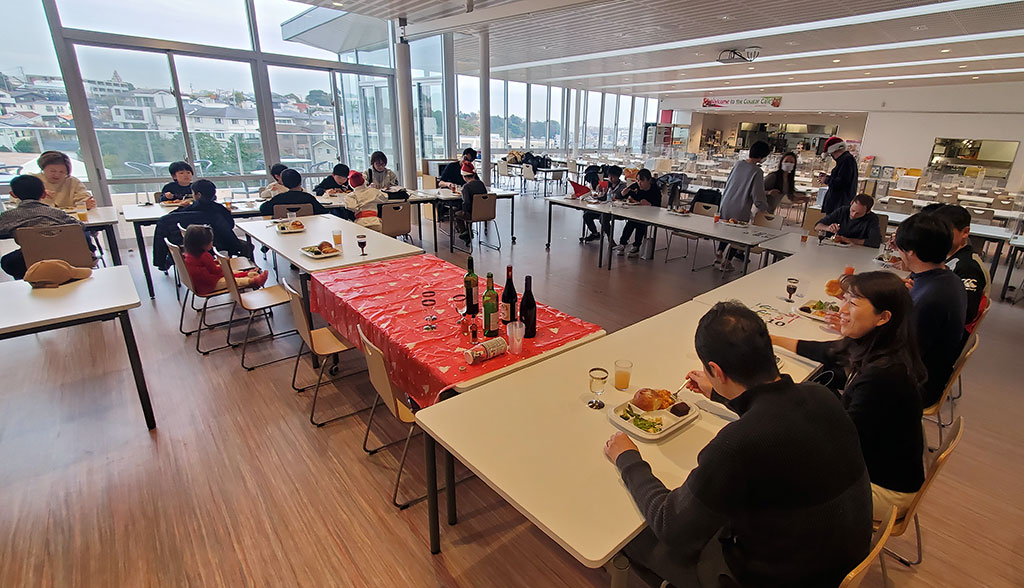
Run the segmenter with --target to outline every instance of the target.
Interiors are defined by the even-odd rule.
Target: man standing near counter
[[[857,160],[847,149],[847,143],[835,135],[825,140],[824,151],[834,159],[836,164],[831,173],[827,175],[819,174],[821,181],[828,186],[821,208],[822,212],[827,215],[841,207],[850,205],[857,192],[858,180]]]

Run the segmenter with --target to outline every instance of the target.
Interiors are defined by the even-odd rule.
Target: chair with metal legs
[[[273,307],[287,304],[290,298],[287,291],[280,285],[275,285],[251,291],[240,291],[230,266],[230,258],[218,252],[216,256],[223,272],[229,293],[236,305],[249,312],[245,337],[242,343],[241,363],[244,368],[250,371],[282,360],[291,359],[290,355],[261,363],[254,366],[246,365],[246,354],[249,343],[298,334],[296,329],[282,333],[274,333],[270,320]],[[250,336],[253,320],[258,313],[262,315],[266,321],[270,333],[251,340]],[[228,343],[231,344],[231,324],[227,333]]]
[[[942,417],[942,409],[947,400],[951,399],[953,388],[959,382],[962,371],[968,359],[973,355],[979,344],[977,332],[970,335],[965,343],[961,354],[954,365],[954,369],[938,401],[931,406],[927,407],[923,410],[924,420],[935,423],[938,429],[938,444],[942,444],[944,430],[953,423],[955,409],[954,404],[950,400],[950,421],[944,421]]]
[[[858,588],[864,580],[871,565],[878,558],[883,572],[883,586],[887,577],[887,573],[884,558],[879,559],[886,543],[894,528],[897,518],[898,507],[893,506],[888,517],[876,530],[872,539],[872,547],[867,557],[850,572],[842,581],[839,588]]]
[[[326,381],[323,380],[323,375],[328,363],[327,358],[356,348],[344,339],[339,338],[327,327],[314,329],[307,319],[302,297],[283,279],[280,284],[288,294],[294,322],[301,338],[300,346],[293,371],[291,386],[297,393],[314,387],[314,392],[309,419],[312,424],[319,427],[331,422],[354,415],[370,408],[369,406],[321,421],[314,420],[320,386],[366,371],[365,369],[356,370]],[[297,373],[299,364],[306,348],[314,355],[321,359],[321,363],[316,383],[301,387],[297,386]],[[330,368],[331,375],[337,375],[337,363]]]
[[[165,238],[165,242],[172,258],[177,275],[186,289],[185,297],[181,302],[181,311],[179,319],[179,331],[186,337],[196,333],[196,351],[204,355],[233,346],[228,341],[223,345],[205,350],[201,348],[201,340],[202,332],[243,320],[233,318],[236,302],[230,301],[209,306],[210,299],[215,297],[229,294],[228,288],[222,288],[206,294],[198,294],[195,290],[191,277],[185,265],[180,247],[172,243]],[[227,321],[210,324],[206,319],[208,310],[225,306],[231,305],[231,314]],[[186,331],[183,324],[185,309],[189,304],[189,295],[191,295],[191,307],[200,314],[197,329]],[[195,308],[195,298],[203,298],[202,308]]]
[[[916,559],[912,561],[888,548],[884,548],[884,552],[893,557],[902,564],[909,567],[920,564],[923,559],[923,550],[920,524],[917,509],[926,492],[949,456],[959,443],[963,433],[963,416],[956,419],[950,427],[950,433],[944,442],[940,444],[939,450],[926,469],[924,481],[903,517],[898,518],[891,536],[902,536],[909,526],[911,519],[913,520],[916,537]]]

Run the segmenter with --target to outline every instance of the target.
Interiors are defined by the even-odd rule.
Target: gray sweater
[[[736,163],[727,180],[720,207],[720,214],[723,219],[736,219],[742,221],[750,221],[752,205],[759,211],[770,212],[770,207],[765,194],[763,172],[760,167],[744,158]]]

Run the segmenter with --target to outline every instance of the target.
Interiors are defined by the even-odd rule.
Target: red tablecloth
[[[457,325],[458,316],[452,297],[464,293],[464,269],[430,255],[421,255],[406,258],[314,273],[311,282],[311,309],[322,316],[351,343],[358,346],[360,341],[356,327],[360,324],[369,340],[380,348],[389,364],[392,383],[422,407],[434,404],[441,390],[562,346],[598,331],[600,327],[541,304],[537,311],[537,338],[524,340],[523,353],[519,355],[507,354],[473,365],[466,365],[463,352],[472,346],[468,336],[462,336]],[[425,307],[421,304],[424,291],[435,291],[436,306]],[[437,330],[423,331],[427,315],[436,315]],[[485,291],[485,279],[481,278],[480,295]],[[505,326],[501,325],[501,336],[505,337]],[[482,315],[478,320],[478,326],[482,326]]]

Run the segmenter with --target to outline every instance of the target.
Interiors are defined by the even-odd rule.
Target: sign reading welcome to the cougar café
[[[742,109],[746,110],[755,109],[765,109],[780,108],[782,96],[753,96],[741,97],[703,97],[702,108],[723,109]]]

